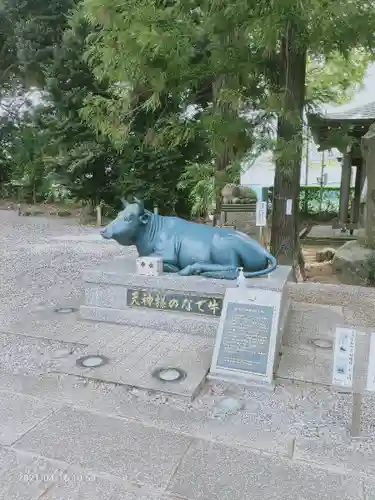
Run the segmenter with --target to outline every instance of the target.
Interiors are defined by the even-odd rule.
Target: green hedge
[[[301,186],[300,191],[300,212],[304,215],[316,215],[320,213],[330,214],[334,216],[338,215],[339,207],[340,191],[340,187],[329,187],[325,186],[321,188],[320,186]],[[269,201],[272,205],[273,188],[269,188]],[[351,189],[350,201],[352,200],[354,188]]]

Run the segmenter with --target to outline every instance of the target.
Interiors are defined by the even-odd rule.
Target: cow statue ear
[[[141,224],[145,224],[147,223],[149,219],[149,215],[147,213],[143,213],[143,214],[139,216],[139,220]]]

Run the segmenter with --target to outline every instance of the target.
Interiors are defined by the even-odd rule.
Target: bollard
[[[96,207],[97,217],[97,226],[100,227],[101,227],[102,223],[102,205],[100,204]]]

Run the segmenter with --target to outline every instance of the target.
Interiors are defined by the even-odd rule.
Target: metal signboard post
[[[261,201],[256,203],[256,226],[259,227],[259,241],[264,245],[263,229],[267,224],[267,202],[263,201]]]

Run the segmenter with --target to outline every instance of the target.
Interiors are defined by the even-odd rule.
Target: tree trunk
[[[221,220],[222,197],[221,194],[222,189],[226,183],[226,168],[228,165],[230,160],[229,159],[228,148],[226,147],[222,154],[216,158],[215,163],[215,177],[214,181],[215,193],[215,212],[213,220],[213,225],[217,225]]]
[[[300,263],[301,259],[299,244],[299,223],[298,219],[301,164],[303,143],[303,112],[305,96],[306,64],[306,48],[301,46],[300,28],[293,23],[289,23],[286,29],[286,33],[281,45],[280,62],[280,85],[282,104],[282,108],[278,118],[278,138],[276,152],[276,164],[273,197],[273,206],[271,240],[271,250],[280,264],[293,265]]]
[[[374,170],[375,156],[375,123],[370,126],[368,131],[362,139],[362,153],[366,164],[367,182],[366,207],[365,209],[366,213],[365,220],[365,231],[366,245],[370,248],[375,249],[375,174]]]
[[[221,214],[221,209],[222,201],[221,194],[219,190],[215,190],[215,213],[213,214],[212,225],[215,226],[219,224],[220,224]],[[215,187],[215,189],[217,185],[216,174],[215,176],[215,181],[214,179]]]
[[[215,189],[215,211],[213,219],[213,226],[220,222],[222,202],[221,191],[226,182],[226,169],[229,165],[232,158],[233,148],[228,145],[228,141],[223,137],[216,137],[212,142],[212,150],[215,156],[214,191]],[[229,106],[221,100],[221,92],[225,84],[225,80],[224,76],[219,76],[213,84],[213,105],[216,110],[217,116],[223,116],[225,120],[225,115],[231,113]]]

